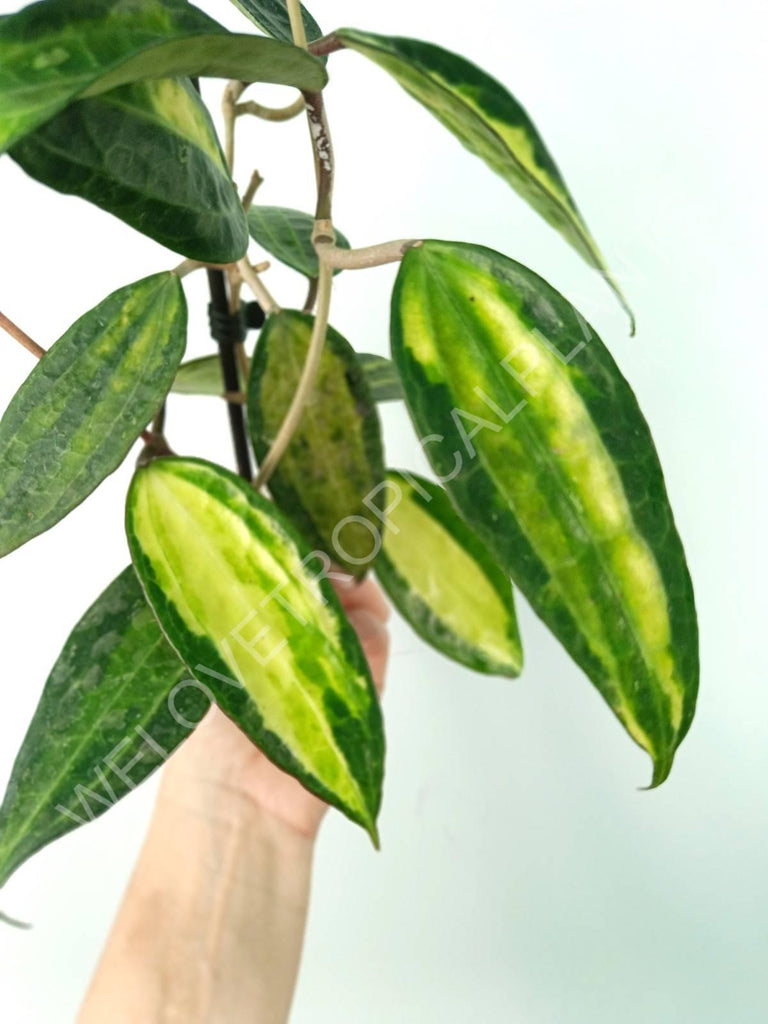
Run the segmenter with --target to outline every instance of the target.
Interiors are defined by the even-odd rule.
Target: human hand
[[[210,797],[219,808],[231,798],[266,813],[310,840],[314,839],[327,809],[328,805],[303,787],[298,781],[275,766],[217,707],[213,707],[192,735],[172,757],[165,770],[161,794],[174,800],[189,802],[191,788],[205,801]],[[334,581],[334,586],[350,621],[359,636],[379,697],[382,691],[387,661],[389,639],[386,625],[390,610],[376,584],[370,578],[361,584]]]

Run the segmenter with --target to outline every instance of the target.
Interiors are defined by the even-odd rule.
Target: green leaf
[[[392,361],[378,355],[369,353],[357,353],[357,360],[365,375],[374,401],[379,402],[384,402],[400,400],[404,397],[402,387],[397,369]]]
[[[220,707],[273,762],[301,781],[304,786],[365,827],[376,843],[376,820],[381,796],[384,742],[380,709],[362,650],[316,555],[306,549],[277,510],[246,482],[223,469],[200,460],[165,457],[137,471],[129,491],[126,524],[132,556],[147,597],[167,637],[199,681],[209,687]]]
[[[59,191],[79,196],[103,208],[170,249],[202,262],[227,263],[243,257],[249,243],[245,214],[227,168],[207,109],[187,79],[161,79],[129,84],[95,97],[74,103],[14,146],[10,154],[29,175]]]
[[[271,477],[269,487],[275,501],[309,543],[331,556],[332,560],[360,578],[367,570],[380,547],[381,516],[373,499],[383,481],[384,470],[380,424],[375,404],[351,346],[338,332],[329,328],[315,387],[287,449]],[[266,456],[290,405],[307,356],[313,323],[311,315],[285,310],[269,318],[259,338],[253,359],[247,395],[249,427],[255,454],[260,461]]]
[[[220,361],[218,355],[210,355],[187,361],[180,366],[171,390],[175,393],[190,395],[204,395],[221,397],[224,393]],[[403,399],[402,387],[395,367],[391,360],[371,353],[357,353],[357,361],[366,378],[372,399],[378,403]]]
[[[484,545],[456,513],[444,489],[414,474],[389,470],[385,498],[386,523],[383,548],[374,565],[376,575],[390,599],[413,629],[428,643],[457,662],[484,673],[517,677],[522,669],[522,652],[514,606],[512,584]]]
[[[165,639],[145,599],[133,567],[128,567],[112,582],[77,623],[53,667],[16,760],[0,812],[0,886],[27,859],[49,843],[104,813],[160,766],[206,712],[210,700],[198,685],[184,684],[190,674]]]
[[[287,7],[285,0],[231,0],[247,17],[270,36],[286,42],[292,42],[292,34]],[[301,7],[302,19],[308,43],[322,37],[322,31],[312,16],[302,4]]]
[[[221,397],[224,393],[221,364],[218,354],[196,358],[183,363],[179,368],[171,390],[175,393],[190,395],[204,395]]]
[[[165,271],[117,290],[74,323],[46,353],[12,399],[0,423],[0,555],[4,555],[52,526],[85,499],[121,462],[160,405],[173,380],[186,343],[186,301],[177,275]]]
[[[634,316],[618,284],[612,276],[573,199],[558,168],[526,111],[502,84],[468,60],[432,44],[412,39],[381,36],[352,29],[341,29],[335,33],[344,45],[361,53],[390,73],[407,92],[427,109],[471,152],[481,158],[513,188],[603,276],[629,315],[634,334]]]
[[[457,243],[430,241],[404,255],[393,296],[392,345],[413,420],[424,437],[427,454],[462,515],[598,689],[633,738],[652,755],[655,785],[663,782],[693,717],[698,681],[697,625],[691,583],[651,435],[631,390],[599,338],[561,295],[528,269],[489,249]]]
[[[306,90],[321,90],[328,79],[322,62],[301,49],[277,40],[248,35],[233,35],[185,0],[43,0],[0,20],[0,152],[48,120],[76,99],[96,95],[138,80],[187,75],[210,76],[287,85]]]
[[[312,242],[314,219],[310,215],[289,208],[269,206],[252,205],[248,212],[248,225],[251,236],[258,244],[280,261],[310,278],[317,277],[319,272],[318,258]],[[345,236],[336,229],[336,243],[340,248],[349,249],[350,245]],[[333,273],[339,273],[338,269]]]

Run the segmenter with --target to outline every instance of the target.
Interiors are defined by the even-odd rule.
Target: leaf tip
[[[651,753],[653,760],[653,775],[649,786],[639,787],[640,791],[650,791],[659,787],[668,777],[672,767],[674,755],[674,750],[667,753],[655,755]]]

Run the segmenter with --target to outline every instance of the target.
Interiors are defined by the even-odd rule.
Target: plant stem
[[[0,311],[0,326],[12,337],[16,340],[29,352],[39,359],[45,354],[46,350],[39,345],[12,321]]]
[[[311,313],[314,307],[317,297],[318,282],[317,277],[312,277],[308,279],[308,290],[302,309],[303,312],[307,313]]]
[[[259,489],[267,482],[288,446],[315,384],[326,339],[333,281],[333,271],[329,264],[320,262],[317,283],[317,308],[306,359],[297,388],[285,417],[254,481],[254,485]],[[334,175],[333,151],[322,94],[318,92],[303,92],[314,157],[317,187],[317,199],[312,240],[315,245],[319,241],[335,244],[335,235],[332,222],[332,198]],[[294,43],[307,50],[307,45],[299,0],[286,0]]]
[[[307,49],[307,41],[302,17],[300,0],[286,0],[292,35],[294,44],[304,49]]]
[[[254,269],[248,262],[246,257],[237,262],[237,267],[244,281],[251,289],[266,315],[279,312],[281,308],[261,280],[258,273]]]
[[[239,103],[234,106],[234,116],[250,115],[255,116],[263,120],[274,122],[283,122],[293,119],[304,111],[305,107],[304,97],[300,95],[293,103],[281,108],[274,108],[265,106],[253,100]]]
[[[230,426],[238,471],[243,478],[250,480],[252,475],[250,455],[246,431],[244,410],[241,405],[233,402],[227,402]],[[225,392],[236,392],[241,391],[234,345],[219,342],[219,353]],[[229,315],[230,311],[224,272],[220,270],[208,269],[207,273],[212,306],[217,312]]]
[[[326,241],[318,240],[315,245],[320,261],[327,264],[333,268],[344,269],[364,269],[400,261],[407,250],[424,244],[419,240],[413,239],[402,239],[354,249],[344,249]]]
[[[332,269],[326,265],[320,265],[318,281],[318,304],[306,359],[299,382],[286,415],[254,481],[254,486],[259,489],[268,482],[275,468],[288,446],[295,430],[299,423],[308,399],[314,387],[323,351],[327,331],[332,283]]]
[[[331,207],[334,178],[334,165],[332,145],[322,93],[305,93],[306,107],[315,163],[317,186],[317,202],[315,215],[316,221],[332,222]],[[331,233],[328,237],[331,242],[335,241],[335,236]]]
[[[331,33],[309,43],[307,49],[312,55],[320,57],[325,56],[344,48],[345,44],[337,37],[335,33]]]

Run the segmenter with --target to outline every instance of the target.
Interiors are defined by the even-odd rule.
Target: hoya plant
[[[4,316],[1,324],[38,359],[0,422],[0,554],[6,555],[56,525],[128,457],[138,459],[125,505],[128,564],[76,623],[51,671],[17,758],[0,813],[0,884],[40,848],[105,811],[164,762],[215,703],[272,761],[366,830],[377,845],[385,746],[381,714],[365,658],[332,586],[334,575],[375,576],[401,614],[427,644],[478,673],[516,677],[524,664],[515,610],[516,591],[527,600],[652,762],[651,786],[664,782],[693,717],[698,677],[697,626],[691,582],[651,434],[628,383],[593,328],[553,285],[511,257],[469,240],[408,238],[353,248],[332,220],[334,160],[324,90],[345,49],[376,64],[541,215],[600,274],[633,318],[552,156],[525,109],[507,88],[467,59],[429,42],[342,28],[325,35],[298,0],[236,0],[244,30],[233,34],[185,0],[44,0],[0,20],[0,144],[25,172],[52,189],[80,196],[173,251],[167,266],[106,295],[45,350]],[[240,193],[231,176],[236,132],[254,117],[277,121],[306,116],[318,186],[312,213],[260,204],[257,173]],[[334,275],[392,263],[391,360],[359,351],[331,325]],[[200,404],[200,415],[228,411],[237,471],[196,457],[165,422],[168,392],[222,397]],[[385,459],[378,404],[403,400],[414,425],[414,461],[422,449],[434,471],[430,480]],[[212,354],[184,363],[188,313],[183,279],[193,273],[208,274]],[[201,76],[224,79],[224,136],[219,139],[198,87]],[[267,285],[267,256],[296,270],[296,294],[276,299]],[[296,97],[280,110],[258,102],[259,82],[291,87]]]

